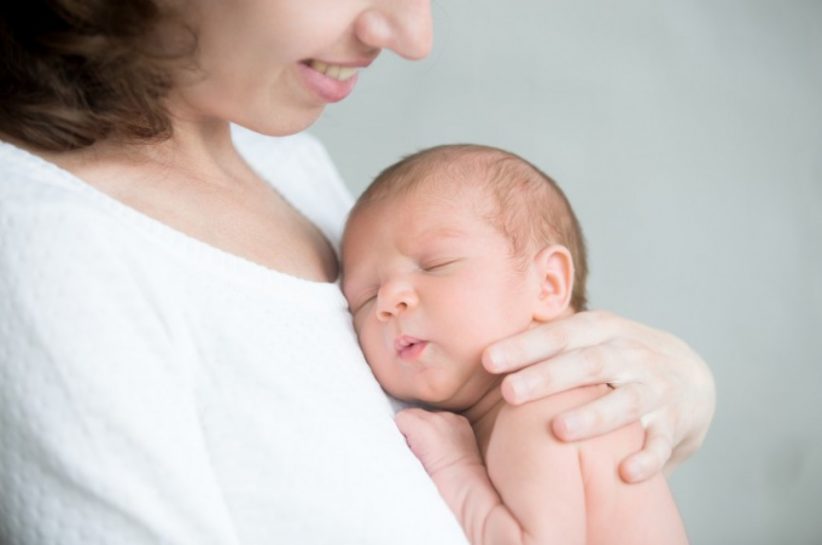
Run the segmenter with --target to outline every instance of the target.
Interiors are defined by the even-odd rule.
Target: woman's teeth
[[[345,67],[337,65],[330,65],[313,59],[309,64],[311,68],[327,76],[340,81],[345,81],[351,78],[357,72],[357,68]]]

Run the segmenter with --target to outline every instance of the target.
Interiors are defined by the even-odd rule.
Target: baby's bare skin
[[[599,398],[609,390],[603,385],[578,388],[518,406],[507,404],[500,390],[501,376],[488,373],[481,364],[483,349],[495,341],[539,325],[574,315],[570,300],[574,277],[573,261],[565,246],[551,245],[535,250],[525,266],[511,258],[509,240],[486,220],[492,197],[478,185],[444,181],[369,204],[353,213],[343,241],[343,288],[354,316],[354,324],[369,364],[384,388],[394,396],[454,412],[432,412],[413,408],[397,414],[397,424],[474,544],[684,544],[688,539],[664,478],[660,474],[640,484],[625,484],[618,474],[619,461],[642,447],[644,432],[638,423],[583,441],[565,443],[555,438],[548,426],[555,416]]]
[[[687,536],[673,500],[662,474],[638,484],[625,484],[617,474],[618,460],[641,443],[643,435],[640,425],[635,424],[596,438],[574,443],[562,443],[545,430],[545,419],[603,395],[608,388],[600,385],[576,389],[517,407],[502,403],[496,410],[489,436],[477,430],[467,418],[447,412],[434,413],[418,409],[409,409],[398,414],[396,422],[454,513],[458,516],[471,543],[478,545],[557,544],[619,545],[630,544],[687,544]]]

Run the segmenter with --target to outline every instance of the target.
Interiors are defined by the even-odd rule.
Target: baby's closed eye
[[[435,272],[447,270],[452,266],[462,261],[462,258],[446,258],[444,259],[440,259],[425,261],[421,263],[420,268],[426,272]]]
[[[362,310],[369,304],[375,300],[377,296],[377,291],[373,290],[366,293],[355,298],[350,300],[349,305],[349,309],[352,314],[355,314]]]

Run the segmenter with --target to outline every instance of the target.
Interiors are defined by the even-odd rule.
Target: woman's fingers
[[[655,475],[662,470],[664,466],[671,456],[674,444],[673,435],[673,426],[667,419],[651,420],[646,429],[646,437],[644,446],[642,450],[626,458],[620,465],[619,469],[621,478],[626,482],[630,483],[641,482]]]
[[[501,388],[507,402],[517,405],[580,386],[605,383],[622,384],[637,382],[645,378],[643,371],[647,366],[648,352],[628,344],[615,342],[596,345],[559,354],[549,360],[534,364],[504,378]]]
[[[613,315],[604,311],[590,311],[578,313],[560,321],[543,324],[519,334],[494,343],[484,351],[482,361],[488,371],[494,373],[511,372],[556,355],[562,352],[572,351],[582,347],[601,344],[612,338],[621,321]]]
[[[640,418],[645,420],[662,419],[650,430],[646,445],[642,451],[625,462],[625,475],[641,481],[660,469],[667,460],[669,467],[685,457],[702,443],[713,415],[715,403],[715,387],[712,374],[706,364],[686,343],[672,335],[603,311],[581,312],[560,321],[540,325],[520,334],[500,341],[488,347],[483,355],[483,365],[491,373],[511,373],[502,380],[501,389],[506,402],[517,405],[584,385],[607,383],[616,386],[616,391],[601,399],[557,418],[553,424],[556,433],[561,439],[583,438],[605,432]]]
[[[661,401],[658,395],[648,386],[640,383],[632,383],[618,388],[606,395],[579,408],[561,414],[554,418],[552,426],[555,435],[561,439],[567,441],[583,439],[607,433],[630,423],[638,421],[642,416],[657,408]]]

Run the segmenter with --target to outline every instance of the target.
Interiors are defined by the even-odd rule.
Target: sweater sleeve
[[[174,318],[164,315],[160,302],[116,231],[121,228],[104,213],[74,203],[0,201],[0,542],[24,545],[59,543],[69,545],[117,544],[238,544],[229,512],[212,470],[202,434],[186,357],[170,333]]]

